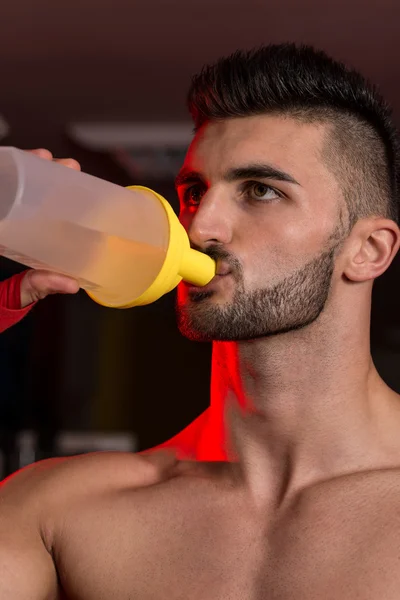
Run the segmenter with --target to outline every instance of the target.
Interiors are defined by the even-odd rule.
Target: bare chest
[[[62,539],[56,556],[60,578],[67,597],[76,600],[96,600],[115,598],[122,600],[289,600],[356,600],[398,600],[400,593],[400,522],[388,496],[358,497],[353,492],[322,495],[301,500],[275,516],[267,515],[254,517],[234,495],[216,498],[211,494],[200,496],[169,493],[167,489],[162,503],[155,501],[150,494],[136,495],[133,507],[128,497],[118,497],[79,513],[69,525]]]

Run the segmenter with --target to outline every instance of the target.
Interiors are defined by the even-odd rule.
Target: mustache
[[[229,252],[217,245],[213,245],[201,250],[205,254],[209,256],[216,261],[222,261],[228,264],[232,273],[236,276],[241,276],[243,271],[242,266],[239,260]]]

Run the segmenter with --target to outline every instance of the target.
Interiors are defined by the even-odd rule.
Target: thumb
[[[59,293],[64,294],[72,294],[77,293],[79,289],[79,285],[77,281],[65,275],[43,270],[29,270],[21,282],[21,307],[23,308],[30,304],[46,297],[47,295]]]

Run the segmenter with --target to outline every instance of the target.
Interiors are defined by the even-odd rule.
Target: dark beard
[[[200,293],[193,296],[190,303],[177,307],[178,324],[181,333],[190,339],[198,341],[241,341],[281,334],[303,328],[315,321],[324,309],[329,294],[334,266],[335,253],[339,243],[336,239],[336,243],[329,249],[323,252],[294,273],[271,287],[248,292],[244,291],[243,280],[236,262],[233,273],[238,283],[232,302],[225,306],[214,306],[206,300],[212,296],[213,292]],[[224,258],[228,256],[225,252],[214,249],[209,253],[215,258]]]

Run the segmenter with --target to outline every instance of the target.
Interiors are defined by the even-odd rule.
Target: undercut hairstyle
[[[327,167],[335,176],[342,190],[348,212],[347,225],[350,229],[358,219],[375,215],[391,219],[398,223],[399,155],[398,133],[392,119],[391,110],[374,85],[369,82],[358,72],[331,58],[324,52],[305,45],[281,44],[264,46],[250,51],[239,51],[210,65],[205,66],[201,72],[193,77],[187,100],[196,131],[207,122],[267,114],[288,117],[304,122],[328,125],[321,156]]]

